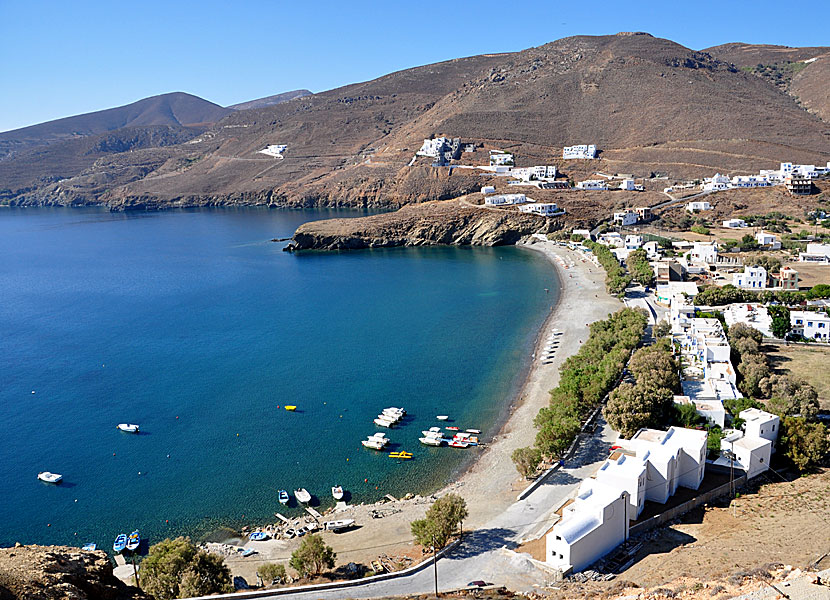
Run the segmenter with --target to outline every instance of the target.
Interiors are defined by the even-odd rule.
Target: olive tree
[[[465,499],[456,494],[448,494],[438,499],[428,510],[424,519],[416,520],[411,523],[411,531],[419,544],[426,547],[433,545],[437,548],[444,548],[452,535],[468,515]]]
[[[173,540],[167,539],[152,546],[147,557],[141,564],[141,578],[144,589],[158,600],[167,600],[175,598],[198,596],[232,591],[230,572],[222,557],[208,553],[199,549],[186,537],[179,537]]]
[[[294,569],[302,576],[316,576],[322,573],[325,568],[334,568],[336,554],[332,548],[325,544],[322,538],[319,534],[311,534],[304,539],[297,550],[292,553],[289,564]]]

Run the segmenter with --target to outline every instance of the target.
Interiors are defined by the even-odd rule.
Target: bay
[[[9,209],[0,210],[0,459],[0,543],[80,544],[91,540],[108,549],[116,534],[138,529],[152,541],[184,533],[199,539],[216,528],[273,521],[277,489],[308,488],[324,508],[332,504],[330,486],[341,483],[355,502],[374,501],[387,493],[430,492],[449,482],[480,451],[422,447],[417,441],[421,430],[438,424],[434,415],[449,414],[457,426],[495,432],[525,372],[537,330],[556,300],[558,285],[552,268],[541,255],[516,248],[414,248],[335,253],[286,253],[271,238],[289,236],[300,223],[319,218],[361,216],[356,212],[214,209],[125,214],[96,209]],[[378,430],[371,420],[384,406],[406,406],[410,416],[402,427],[387,432],[395,448],[412,451],[414,459],[403,464],[360,446],[360,440]],[[35,479],[42,469],[64,474],[64,483],[52,487]],[[140,435],[123,434],[114,427],[123,421],[141,424]],[[282,409],[288,403],[299,407],[293,414]]]

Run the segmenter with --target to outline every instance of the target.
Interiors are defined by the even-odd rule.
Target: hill
[[[175,92],[143,99],[127,105],[59,119],[10,131],[0,133],[0,156],[29,147],[117,130],[125,127],[148,126],[179,126],[203,124],[216,122],[231,111],[196,96],[180,92]]]
[[[306,96],[311,95],[311,91],[304,89],[299,90],[295,90],[253,100],[228,106],[227,108],[235,110],[245,110],[258,108],[262,108],[278,104]]]
[[[556,164],[571,178],[585,178],[598,170],[647,177],[655,172],[680,177],[698,177],[720,171],[745,174],[788,160],[818,164],[830,158],[830,127],[791,96],[766,80],[708,52],[697,52],[670,41],[639,33],[602,36],[575,36],[521,52],[470,57],[400,71],[372,80],[262,108],[234,111],[193,140],[153,150],[155,167],[138,177],[131,163],[145,159],[146,151],[112,155],[107,171],[98,176],[94,167],[82,177],[65,177],[58,193],[55,183],[39,183],[31,172],[26,194],[15,196],[16,185],[3,185],[10,161],[0,162],[0,187],[9,187],[8,202],[47,203],[81,198],[124,209],[184,205],[244,204],[390,206],[455,197],[478,188],[486,179],[472,170],[431,169],[429,158],[409,164],[424,138],[443,134],[479,144],[479,150],[462,156],[461,164],[485,164],[489,147],[513,151],[519,165]],[[594,142],[603,152],[596,161],[561,161],[561,146]],[[282,160],[258,153],[269,144],[288,144]]]

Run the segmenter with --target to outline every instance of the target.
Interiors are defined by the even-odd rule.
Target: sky
[[[799,46],[830,45],[830,35],[825,18],[809,18],[826,12],[826,0],[799,2],[796,13],[786,16],[779,1],[601,1],[588,2],[487,0],[448,2],[387,0],[383,1],[274,0],[196,1],[0,0],[0,132],[57,118],[117,106],[162,93],[183,90],[224,106],[303,87],[315,92],[377,77],[393,71],[469,55],[521,50],[573,35],[603,35],[626,31],[645,31],[697,50],[732,41]]]

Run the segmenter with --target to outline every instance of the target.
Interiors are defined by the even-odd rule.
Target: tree
[[[257,573],[265,584],[265,585],[269,585],[274,581],[283,582],[287,579],[286,567],[283,564],[271,563],[266,563],[257,568]]]
[[[806,293],[808,299],[830,298],[830,285],[826,284],[817,284]]]
[[[199,550],[185,537],[179,537],[173,540],[167,539],[152,546],[147,557],[141,564],[141,578],[144,589],[158,600],[167,600],[180,597],[197,596],[232,591],[230,572],[221,557]]]
[[[769,273],[778,271],[782,266],[781,260],[773,256],[761,253],[757,253],[749,256],[744,262],[746,266],[761,266]]]
[[[811,422],[817,417],[819,409],[818,395],[815,389],[805,381],[794,378],[786,374],[781,375],[771,375],[762,381],[760,386],[765,394],[770,397],[768,408],[780,416],[800,416]]]
[[[683,427],[688,428],[692,428],[700,424],[703,418],[697,411],[696,406],[692,403],[685,403],[683,404],[675,404],[675,420]]]
[[[658,339],[667,336],[671,331],[671,325],[667,319],[663,319],[656,324],[653,329],[653,333],[654,337]]]
[[[444,548],[452,535],[468,515],[466,503],[458,494],[448,494],[436,500],[427,512],[424,519],[413,521],[411,525],[411,530],[418,543],[425,547],[434,546],[438,548]]]
[[[742,359],[738,366],[738,371],[742,377],[738,385],[739,390],[746,396],[756,397],[761,396],[761,381],[770,375],[770,370],[765,357],[760,354],[742,354]]]
[[[791,328],[790,310],[786,306],[778,305],[771,305],[767,308],[771,316],[772,315],[771,330],[775,338],[784,339]]]
[[[308,576],[317,576],[322,573],[325,568],[334,568],[336,554],[332,548],[325,544],[322,538],[319,534],[311,534],[304,539],[297,550],[292,553],[289,564],[294,569],[303,577]]]
[[[513,452],[511,457],[518,471],[523,477],[528,478],[535,473],[541,460],[542,456],[539,448],[525,447],[518,448]]]
[[[673,404],[673,392],[669,389],[638,384],[634,385],[623,383],[612,393],[604,409],[604,415],[609,425],[623,437],[628,438],[632,437],[640,428],[661,425],[667,421]]]
[[[809,423],[806,419],[799,417],[784,417],[781,421],[781,446],[783,446],[785,455],[790,458],[799,470],[803,471],[820,463],[826,456],[830,447],[826,427],[821,423]]]
[[[582,427],[578,414],[568,402],[562,401],[553,404],[549,407],[542,407],[536,417],[533,424],[539,429],[534,443],[544,456],[557,457],[567,449]]]

